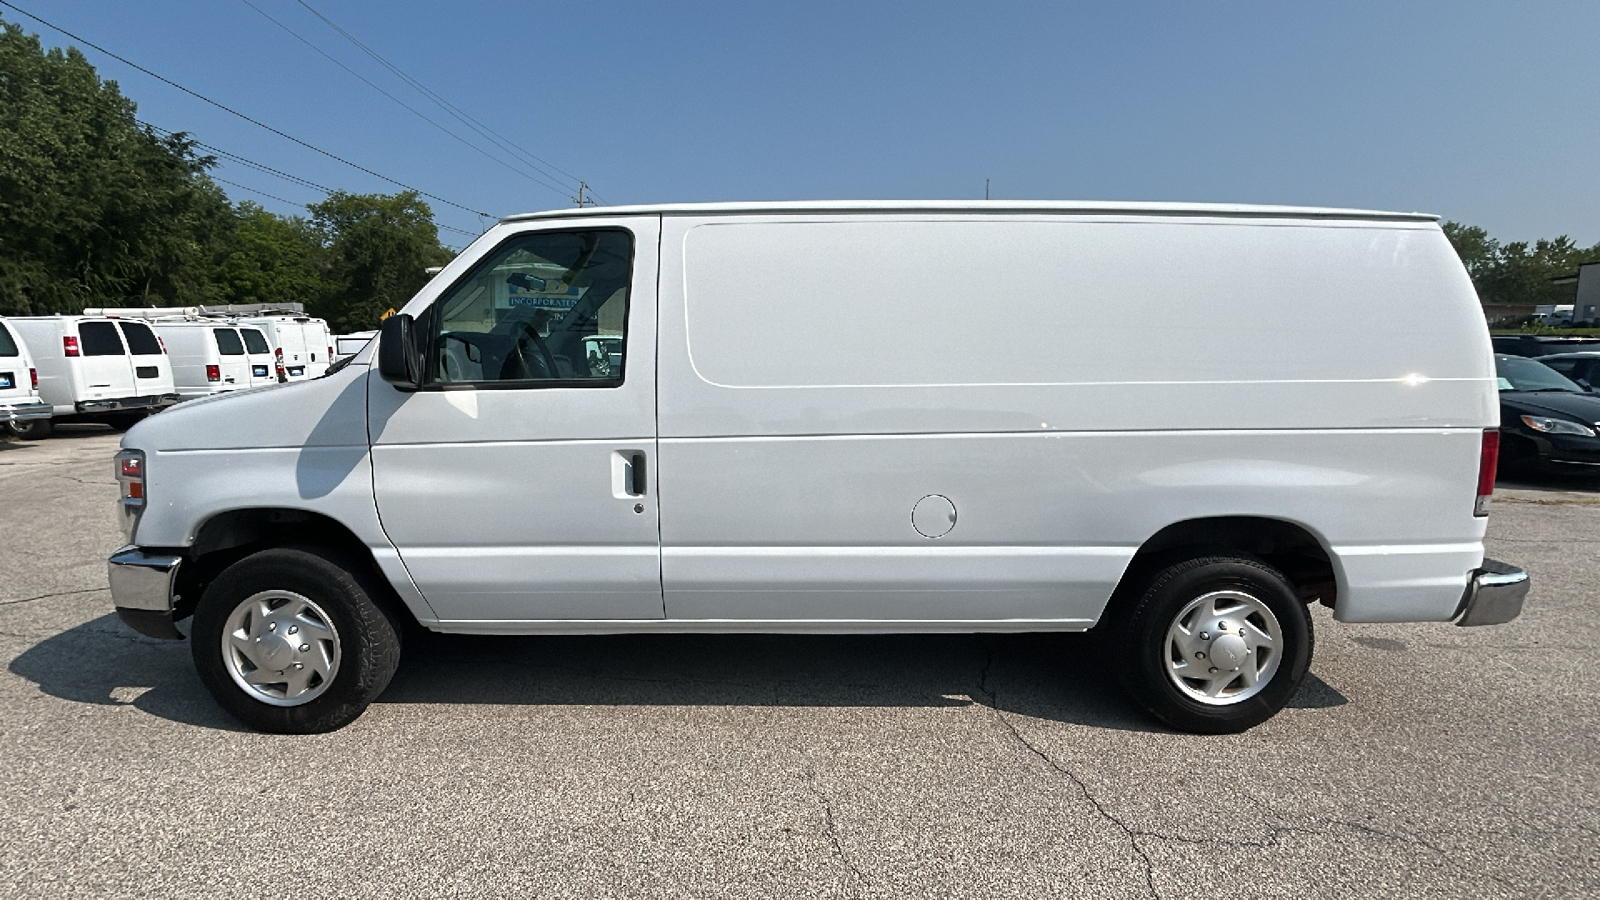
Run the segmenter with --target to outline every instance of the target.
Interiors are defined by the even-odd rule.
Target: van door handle
[[[631,499],[645,496],[647,489],[647,477],[646,454],[638,450],[621,450],[613,452],[611,466],[613,495],[620,499]]]

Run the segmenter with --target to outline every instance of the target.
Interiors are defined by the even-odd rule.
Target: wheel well
[[[220,513],[203,523],[185,554],[185,564],[179,568],[176,589],[178,619],[190,615],[207,586],[227,567],[250,554],[272,547],[296,545],[333,551],[353,564],[363,567],[382,594],[371,599],[411,618],[411,613],[390,585],[365,544],[343,524],[330,517],[310,511],[278,508],[249,508]]]
[[[1127,593],[1139,589],[1145,579],[1174,562],[1207,554],[1243,552],[1273,566],[1287,577],[1304,603],[1319,602],[1333,609],[1337,599],[1336,575],[1328,553],[1316,536],[1302,526],[1287,521],[1262,517],[1235,516],[1192,519],[1168,525],[1149,538],[1131,560],[1113,597],[1113,605]]]

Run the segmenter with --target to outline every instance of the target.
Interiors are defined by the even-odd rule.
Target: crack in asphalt
[[[989,698],[991,708],[995,717],[1005,728],[1015,741],[1039,758],[1051,769],[1070,780],[1074,784],[1085,799],[1103,819],[1117,827],[1127,838],[1131,846],[1143,862],[1146,886],[1151,896],[1161,900],[1161,895],[1154,881],[1154,864],[1138,839],[1146,834],[1129,826],[1108,810],[1075,773],[1055,761],[1050,755],[1028,740],[1005,714],[999,703],[997,691],[989,686],[988,681],[994,658],[992,645],[986,651],[984,665],[979,677],[978,690]]]
[[[0,601],[0,606],[7,606],[18,605],[48,599],[73,595],[105,591],[109,588],[101,587],[51,593],[25,598]]]
[[[823,833],[831,845],[835,854],[862,888],[870,887],[870,882],[845,850],[838,836],[831,800],[828,795],[817,786],[817,776],[814,770],[806,770],[806,787],[818,800],[822,806],[824,815]],[[852,891],[852,896],[861,897],[861,891]]]
[[[1283,824],[1271,825],[1265,838],[1256,840],[1209,837],[1196,838],[1133,827],[1112,813],[1089,789],[1084,781],[1028,739],[1006,715],[998,700],[998,692],[988,684],[995,654],[991,648],[987,651],[978,684],[978,690],[989,698],[994,715],[1016,742],[1036,756],[1054,771],[1071,781],[1099,815],[1122,831],[1144,863],[1146,884],[1151,896],[1159,900],[1161,895],[1154,881],[1154,863],[1140,842],[1144,839],[1195,846],[1219,846],[1256,849],[1275,849],[1286,835],[1326,836],[1342,829],[1421,847],[1437,856],[1448,866],[1478,876],[1486,877],[1514,893],[1514,886],[1492,873],[1473,870],[1459,864],[1446,849],[1416,835],[1390,831],[1359,822],[1323,817],[1312,817],[1313,826]],[[1253,798],[1261,806],[1277,815],[1270,805],[1259,798]]]
[[[1280,824],[1271,826],[1266,837],[1260,840],[1217,838],[1199,838],[1144,831],[1137,832],[1142,836],[1166,842],[1198,846],[1218,846],[1264,850],[1277,849],[1281,844],[1281,839],[1287,835],[1328,836],[1343,829],[1421,847],[1436,855],[1450,867],[1476,877],[1485,877],[1516,895],[1517,887],[1493,873],[1472,868],[1459,864],[1446,849],[1415,835],[1389,831],[1362,823],[1338,819],[1313,817],[1311,821],[1321,823],[1324,827],[1312,827]]]
[[[113,481],[92,481],[70,475],[60,474],[56,474],[55,477],[86,485],[97,486],[116,486],[117,482]]]

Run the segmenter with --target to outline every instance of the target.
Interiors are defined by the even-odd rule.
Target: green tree
[[[310,205],[312,225],[321,243],[322,276],[327,290],[311,309],[327,320],[337,333],[376,328],[384,311],[401,306],[427,281],[426,267],[441,265],[454,255],[440,244],[429,206],[412,191],[389,195],[334,192],[323,202]]]
[[[37,37],[10,23],[0,22],[0,313],[51,313],[95,305],[211,302],[217,297],[211,274],[229,238],[232,217],[226,196],[203,175],[213,161],[194,152],[193,144],[182,135],[159,137],[136,123],[134,106],[111,81],[103,81],[77,49],[43,49]]]
[[[1483,304],[1529,305],[1573,303],[1575,288],[1570,284],[1553,284],[1552,278],[1573,274],[1583,262],[1600,261],[1600,243],[1585,249],[1567,236],[1528,242],[1499,243],[1479,227],[1446,222],[1442,228],[1460,255]]]
[[[308,220],[298,217],[284,219],[249,201],[240,203],[234,211],[232,238],[218,267],[217,278],[219,292],[225,303],[256,303],[277,305],[295,301],[315,307],[322,299],[325,289],[317,267],[317,257],[321,250],[318,237]]]
[[[1475,282],[1493,268],[1499,249],[1498,242],[1489,236],[1485,229],[1477,226],[1467,226],[1451,221],[1447,221],[1442,224],[1443,231],[1461,258],[1469,274]]]

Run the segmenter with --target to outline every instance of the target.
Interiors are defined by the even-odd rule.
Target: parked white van
[[[182,399],[188,400],[223,392],[249,388],[255,384],[250,360],[240,328],[227,321],[201,320],[197,321],[157,321],[151,323],[167,347],[171,361],[176,389]],[[262,364],[263,378],[270,369],[270,363]]]
[[[4,319],[0,319],[0,426],[5,426],[19,434],[27,434],[35,427],[33,423],[48,420],[53,412],[50,404],[43,402],[37,391],[38,373],[25,342],[8,328]]]
[[[239,324],[234,319],[240,314],[234,306],[210,307],[190,306],[186,307],[125,307],[84,309],[85,316],[141,319],[154,324],[159,329],[174,325],[183,347],[173,349],[175,384],[189,388],[182,392],[186,398],[251,386],[274,384],[287,380],[277,356],[259,328]],[[213,332],[214,341],[208,342],[201,337],[206,327],[235,330],[243,344],[242,360],[231,337],[222,331]],[[247,366],[246,377],[239,376],[239,366]],[[249,304],[245,309],[255,311],[257,307]]]
[[[52,406],[53,418],[35,421],[23,436],[31,438],[48,437],[55,424],[74,421],[101,422],[120,429],[128,428],[151,412],[177,401],[170,362],[158,338],[145,322],[100,317],[59,315],[44,317],[18,317],[7,319],[8,324],[25,339],[33,354],[39,377],[39,396]]]
[[[262,331],[254,326],[239,324],[237,329],[244,344],[247,362],[250,368],[250,385],[256,387],[280,383],[287,379],[279,377],[277,370],[277,357]]]
[[[1519,614],[1529,582],[1522,570],[1484,558],[1483,539],[1498,447],[1496,381],[1487,330],[1469,278],[1431,215],[1205,204],[919,203],[693,205],[567,210],[504,219],[446,267],[350,362],[316,381],[188,403],[131,431],[116,462],[128,545],[110,559],[111,592],[122,619],[144,634],[178,638],[173,622],[192,615],[192,654],[207,688],[240,720],[267,731],[335,729],[357,717],[395,673],[403,621],[460,633],[1102,631],[1118,646],[1122,681],[1145,708],[1180,730],[1230,733],[1266,720],[1288,701],[1311,664],[1313,601],[1344,622],[1505,623]]]
[[[333,339],[325,320],[300,315],[267,315],[256,317],[241,317],[236,320],[238,324],[256,327],[264,333],[274,350],[277,361],[282,367],[282,380],[297,381],[317,378],[325,373],[333,358]]]
[[[334,362],[345,358],[352,357],[358,353],[378,334],[376,330],[334,336]]]

